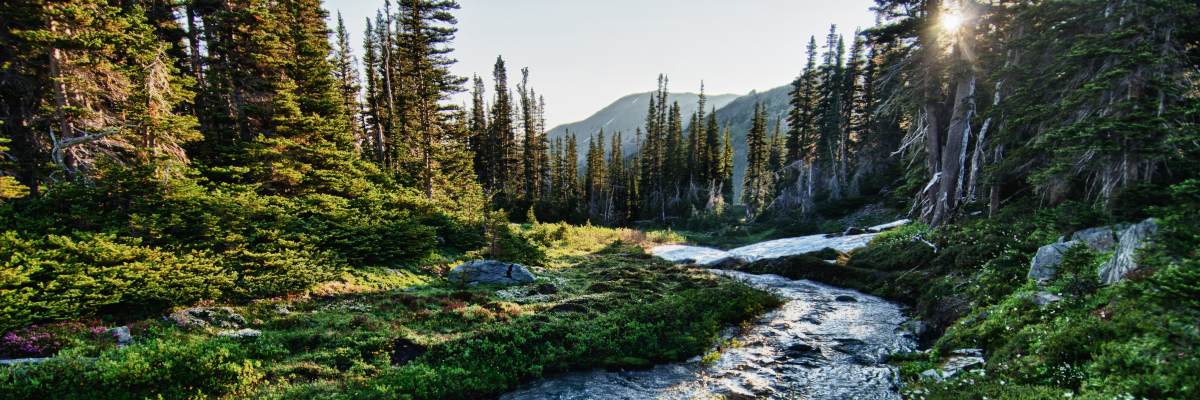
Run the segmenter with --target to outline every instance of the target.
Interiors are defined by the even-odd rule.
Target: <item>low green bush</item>
[[[48,362],[14,367],[0,368],[0,391],[5,398],[84,399],[202,398],[207,397],[232,396],[247,393],[264,378],[258,362],[247,359],[245,350],[230,340],[201,340],[193,338],[165,338],[151,340],[126,349],[108,351],[93,359],[68,353]]]
[[[518,384],[550,373],[597,367],[646,367],[657,363],[677,361],[703,353],[716,339],[720,328],[746,320],[779,303],[773,296],[738,283],[725,283],[715,287],[685,290],[648,303],[634,304],[619,308],[593,319],[547,316],[531,316],[500,327],[437,346],[412,363],[385,372],[351,394],[354,398],[425,398],[470,399],[491,396],[510,390]]]
[[[183,175],[164,178],[149,170],[114,168],[95,181],[54,185],[40,197],[8,201],[0,206],[0,332],[34,322],[54,321],[92,315],[129,318],[203,300],[244,300],[300,292],[337,277],[346,268],[385,268],[408,269],[479,248],[485,243],[474,215],[482,206],[482,198],[428,198],[414,189],[397,186],[382,177],[373,182],[360,176],[347,183],[354,191],[304,191],[287,197],[256,186],[211,182],[185,169]],[[507,233],[503,242],[525,261],[536,261],[536,248],[519,235]]]
[[[120,238],[111,234],[79,234],[73,237],[52,235],[41,239],[26,239],[9,230],[0,237],[0,298],[5,301],[0,313],[0,330],[12,329],[36,321],[66,319],[95,313],[106,308],[122,306],[151,309],[177,304],[188,304],[204,299],[215,298],[234,287],[235,275],[222,268],[210,253],[199,251],[174,252],[144,245],[137,238]]]

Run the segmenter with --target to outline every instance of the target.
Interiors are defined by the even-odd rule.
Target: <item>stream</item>
[[[659,365],[647,370],[613,371],[597,370],[556,375],[530,384],[499,398],[506,400],[535,399],[706,399],[723,397],[727,399],[899,399],[897,370],[885,363],[887,355],[916,350],[915,335],[903,326],[908,320],[900,306],[873,296],[805,280],[793,280],[774,275],[758,275],[712,268],[711,273],[727,276],[776,293],[786,300],[782,306],[764,315],[749,328],[740,332],[732,328],[725,331],[724,337],[737,343],[723,349],[715,362],[703,363],[699,357],[683,362]],[[665,259],[711,265],[730,255],[741,259],[761,259],[808,252],[830,246],[843,251],[865,245],[876,232],[827,238],[822,235],[765,242],[728,252],[691,246],[663,246],[651,252]]]

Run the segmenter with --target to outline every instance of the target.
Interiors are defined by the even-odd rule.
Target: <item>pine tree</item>
[[[807,62],[802,74],[793,81],[790,96],[790,106],[788,116],[789,129],[787,141],[788,153],[785,161],[789,164],[798,161],[811,160],[811,153],[816,129],[814,116],[817,108],[817,92],[818,80],[816,61],[816,45],[815,38],[811,38],[807,47]]]
[[[538,118],[539,112],[535,94],[532,89],[528,88],[528,80],[529,72],[528,68],[522,68],[522,79],[518,87],[523,135],[522,175],[524,180],[522,196],[525,200],[531,202],[541,197],[541,163],[540,158],[543,151],[541,145],[543,140]]]
[[[732,135],[729,127],[727,124],[723,130],[722,151],[719,166],[719,175],[721,183],[723,202],[728,203],[732,202],[734,190],[733,186],[734,152]]]
[[[364,122],[362,128],[369,133],[370,145],[369,158],[377,164],[386,168],[388,165],[384,129],[386,114],[384,107],[382,80],[380,70],[382,65],[378,52],[380,44],[371,20],[367,18],[365,22],[363,66],[365,73],[366,89],[364,95],[365,99]]]
[[[580,194],[578,166],[578,152],[576,136],[568,132],[568,139],[564,154],[564,162],[565,168],[563,173],[564,187],[564,198],[569,212],[573,212],[580,209]]]
[[[761,103],[756,102],[751,127],[747,135],[747,167],[743,182],[743,201],[746,206],[747,218],[752,219],[762,213],[772,196],[772,185],[769,168],[770,144],[767,137],[766,116],[765,110]]]
[[[520,155],[516,140],[513,119],[513,106],[510,93],[507,84],[507,75],[504,60],[498,56],[493,71],[494,87],[494,98],[491,115],[493,119],[489,125],[489,134],[492,138],[494,145],[491,163],[493,171],[496,190],[502,194],[503,199],[512,200],[517,193],[520,180]]]
[[[0,124],[5,142],[11,140],[13,152],[2,155],[14,161],[18,180],[36,196],[49,174],[85,182],[93,177],[97,163],[106,159],[117,164],[148,166],[164,178],[174,165],[189,161],[182,145],[199,139],[195,119],[183,111],[190,109],[190,77],[180,72],[177,48],[180,36],[165,32],[178,28],[158,14],[174,15],[174,8],[111,5],[103,1],[75,0],[45,4],[5,3],[0,10],[4,22],[0,44],[0,88],[3,101]]]
[[[370,143],[371,138],[365,136],[361,115],[362,106],[359,100],[359,96],[362,89],[358,69],[357,61],[352,52],[349,35],[346,28],[340,11],[337,15],[337,24],[335,32],[335,46],[332,59],[334,76],[337,81],[337,86],[346,120],[352,134],[361,148],[363,143]]]
[[[786,144],[786,140],[783,135],[781,126],[783,122],[777,117],[774,123],[775,127],[769,141],[769,154],[768,171],[771,173],[778,173],[784,166],[787,151]]]
[[[454,0],[401,0],[398,5],[398,24],[403,27],[398,33],[399,53],[403,59],[401,71],[405,84],[405,90],[401,92],[405,109],[400,112],[409,117],[402,136],[408,141],[416,144],[420,166],[418,174],[423,182],[423,189],[427,197],[433,197],[433,183],[439,167],[436,163],[440,144],[448,140],[461,143],[463,138],[457,137],[446,123],[447,117],[445,111],[453,108],[441,105],[451,94],[461,91],[466,79],[454,75],[449,68],[456,61],[448,55],[452,50],[449,46],[457,30],[454,26],[457,22],[452,12],[460,7]]]
[[[493,192],[497,186],[495,178],[496,174],[494,162],[495,158],[494,154],[497,144],[490,133],[487,106],[485,100],[485,89],[483,79],[474,75],[473,80],[472,99],[469,128],[471,133],[469,143],[473,156],[477,180],[487,192]]]
[[[609,163],[607,168],[608,176],[608,187],[605,223],[612,225],[618,225],[624,223],[628,217],[628,189],[624,155],[622,149],[622,133],[618,131],[612,138],[609,155]]]

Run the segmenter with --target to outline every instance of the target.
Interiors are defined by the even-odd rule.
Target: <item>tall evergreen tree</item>
[[[751,127],[747,134],[747,167],[743,183],[743,201],[746,206],[747,218],[752,219],[763,212],[772,197],[772,185],[769,168],[770,146],[767,135],[766,113],[763,106],[760,102],[755,104]]]
[[[817,107],[817,95],[818,79],[816,61],[816,39],[811,37],[806,51],[807,61],[803,71],[793,82],[790,94],[790,106],[788,116],[788,122],[789,126],[787,142],[788,151],[786,160],[789,164],[798,161],[811,160],[811,153],[816,131],[814,115]]]
[[[362,90],[357,61],[353,53],[348,32],[340,12],[338,12],[335,34],[335,47],[332,55],[333,71],[347,124],[360,147],[369,147],[371,138],[365,136],[363,121],[360,117],[362,108],[359,96]],[[369,146],[360,146],[365,143]]]

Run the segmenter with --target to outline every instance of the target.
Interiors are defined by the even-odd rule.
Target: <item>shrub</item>
[[[676,361],[702,353],[715,341],[720,327],[746,320],[779,303],[773,296],[738,283],[727,283],[715,287],[685,290],[645,304],[629,305],[592,319],[534,316],[521,317],[512,323],[437,346],[413,362],[386,372],[355,390],[351,397],[376,398],[434,398],[469,399],[495,395],[511,389],[521,382],[551,373],[596,366],[619,367],[643,367],[656,363]]]
[[[215,397],[248,392],[254,385],[263,379],[258,363],[247,359],[244,349],[229,340],[206,340],[194,338],[154,339],[123,349],[104,352],[97,358],[91,359],[72,354],[65,354],[49,362],[0,368],[0,391],[6,398],[23,399],[101,399],[188,398]]]
[[[209,254],[195,251],[177,253],[143,245],[137,239],[119,238],[110,234],[80,234],[74,237],[52,235],[43,240],[23,240],[14,231],[0,235],[0,262],[9,273],[0,276],[0,297],[6,300],[0,322],[0,328],[9,329],[34,321],[65,319],[96,312],[109,307],[131,307],[137,309],[150,309],[177,304],[185,304],[216,297],[233,286],[233,275],[221,268]]]

